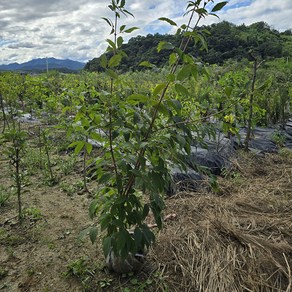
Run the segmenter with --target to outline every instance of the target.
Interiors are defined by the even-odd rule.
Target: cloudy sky
[[[14,62],[24,62],[35,58],[52,57],[63,59],[67,58],[85,62],[101,54],[106,47],[105,39],[109,37],[109,27],[101,17],[112,17],[108,7],[110,0],[0,0],[0,64],[6,64]],[[292,28],[292,0],[230,0],[226,7],[218,14],[221,20],[226,20],[236,24],[249,24],[260,21],[264,21],[274,28],[281,31]],[[171,27],[165,23],[156,20],[160,17],[168,17],[181,24],[187,21],[181,17],[185,11],[187,1],[183,0],[127,0],[126,8],[135,15],[135,18],[129,17],[121,19],[121,24],[125,24],[129,27],[134,26],[140,27],[132,36],[158,32],[163,33],[171,32]],[[218,20],[214,17],[209,17],[203,24],[209,24]]]

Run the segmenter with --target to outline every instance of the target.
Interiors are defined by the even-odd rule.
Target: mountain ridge
[[[0,65],[0,71],[11,71],[34,72],[42,72],[47,70],[47,67],[49,70],[68,71],[78,71],[84,68],[85,64],[80,62],[69,59],[58,59],[51,57],[53,58],[38,58],[22,63],[18,63],[16,62],[5,65]]]

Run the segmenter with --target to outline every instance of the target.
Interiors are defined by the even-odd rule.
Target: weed
[[[130,281],[130,282],[134,287],[134,291],[141,292],[145,290],[148,286],[152,285],[153,281],[150,279],[144,280],[146,281],[142,280],[143,281],[136,279],[138,278],[132,278]],[[128,289],[127,287],[126,289]],[[133,291],[132,289],[131,291]]]
[[[90,288],[90,284],[91,280],[94,275],[94,270],[89,268],[88,264],[88,260],[86,258],[82,257],[83,258],[78,259],[67,266],[67,271],[63,274],[67,277],[73,276],[81,280],[82,285],[85,290]]]
[[[287,148],[282,148],[282,150],[281,148],[279,152],[280,156],[281,156],[286,159],[292,160],[292,150]]]
[[[0,207],[4,206],[7,202],[9,199],[11,195],[11,194],[8,190],[1,186],[0,187]]]
[[[53,242],[49,242],[48,241],[47,246],[50,250],[54,250],[56,248],[56,244]]]
[[[58,184],[59,180],[57,177],[53,177],[53,178],[50,176],[48,172],[45,173],[45,178],[43,179],[43,183],[48,186],[56,186],[54,185]]]
[[[79,191],[83,189],[84,187],[84,182],[81,180],[77,180],[74,184],[74,186],[75,190]]]
[[[0,266],[0,280],[6,277],[8,273],[8,271],[4,269],[4,268]]]
[[[16,258],[15,255],[15,251],[11,246],[7,246],[6,245],[5,250],[8,255],[8,257],[13,259]],[[7,244],[8,245],[5,241],[4,244]]]
[[[75,193],[83,189],[84,185],[83,181],[81,180],[77,180],[74,184],[66,182],[61,182],[60,186],[62,191],[63,191],[69,195],[70,196],[71,196]]]
[[[5,238],[6,236],[6,230],[4,228],[0,228],[0,238],[1,240]]]
[[[74,186],[73,185],[66,182],[61,182],[60,185],[61,190],[67,194],[67,195],[72,196],[74,194],[75,190]]]
[[[16,125],[14,122],[13,128],[6,132],[2,134],[1,140],[6,143],[6,149],[5,151],[10,160],[10,165],[14,168],[13,173],[15,184],[17,190],[18,210],[18,217],[20,223],[23,215],[22,212],[22,203],[21,196],[23,192],[23,182],[24,174],[22,164],[23,158],[25,155],[26,149],[26,145],[27,133],[21,129],[20,122]]]
[[[33,268],[31,268],[26,271],[28,276],[31,277],[36,273],[35,269]]]
[[[242,177],[241,173],[233,169],[223,169],[222,174],[221,172],[222,177],[229,179],[235,182],[240,182],[242,178]]]
[[[284,147],[286,140],[286,136],[283,134],[279,132],[274,132],[271,136],[272,141],[275,142],[278,147]]]
[[[72,173],[76,164],[76,156],[71,155],[66,159],[62,159],[60,164],[60,168],[62,172],[64,175],[68,175]]]
[[[2,241],[4,244],[8,246],[7,248],[14,246],[20,245],[20,244],[24,243],[25,239],[23,237],[16,235],[8,234]],[[9,250],[6,251],[13,256],[14,251],[9,249]]]
[[[44,149],[45,153],[46,160],[46,164],[47,176],[49,176],[48,181],[50,184],[51,185],[55,185],[57,182],[56,178],[54,176],[52,167],[53,165],[50,151],[51,149],[51,144],[49,140],[49,133],[47,129],[42,129],[44,130],[40,131],[40,140]]]
[[[110,278],[105,278],[101,280],[100,279],[99,284],[100,288],[104,288],[103,289],[110,287],[112,283],[112,279]]]
[[[161,272],[157,272],[153,274],[152,274],[147,278],[140,279],[132,273],[124,274],[123,273],[122,278],[126,278],[129,277],[130,279],[127,283],[127,287],[123,288],[122,292],[138,292],[149,291],[149,288],[154,284],[162,288],[161,290],[164,291],[168,291],[167,286],[165,283],[165,280]]]
[[[37,173],[39,169],[40,169],[44,168],[45,164],[45,158],[43,154],[38,150],[40,149],[30,148],[30,151],[26,153],[26,154],[23,159],[23,164],[27,171],[27,173],[31,175]]]
[[[37,220],[41,219],[43,216],[41,212],[41,210],[36,207],[28,207],[30,208],[25,208],[23,211],[23,213],[25,217],[29,217],[30,219]]]
[[[87,261],[86,259],[82,257],[83,258],[78,259],[67,266],[67,272],[64,274],[67,276],[74,276],[80,278],[82,278],[85,274],[86,276],[87,270]]]

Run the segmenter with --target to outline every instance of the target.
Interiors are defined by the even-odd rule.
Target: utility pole
[[[46,71],[48,74],[48,58],[46,56]]]

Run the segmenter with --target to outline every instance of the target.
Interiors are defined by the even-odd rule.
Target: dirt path
[[[24,209],[29,210],[21,227],[18,223],[16,209],[16,197],[11,198],[6,206],[1,207],[0,220],[0,265],[2,277],[0,275],[0,291],[82,291],[82,288],[78,282],[64,276],[67,270],[68,265],[82,257],[94,258],[98,258],[96,247],[89,242],[87,238],[84,242],[77,239],[80,231],[85,227],[92,223],[88,215],[88,208],[89,200],[87,194],[79,195],[76,193],[70,196],[60,190],[60,185],[52,187],[41,184],[36,188],[36,182],[24,188],[30,190],[23,194]],[[2,185],[9,185],[9,179],[4,182],[5,176],[2,172],[1,177]]]

